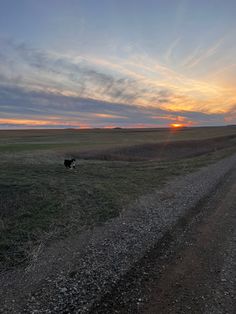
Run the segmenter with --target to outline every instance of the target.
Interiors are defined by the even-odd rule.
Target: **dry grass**
[[[141,145],[147,143],[162,143],[174,141],[199,140],[236,134],[236,127],[205,127],[203,128],[188,128],[176,130],[168,129],[107,129],[76,130],[72,129],[62,130],[16,130],[6,131],[0,130],[0,152],[14,153],[27,152],[49,151],[54,152],[66,152],[72,149],[81,152],[91,150],[116,148],[133,145]]]
[[[220,137],[210,139],[186,141],[167,141],[164,143],[152,143],[122,147],[115,149],[97,150],[79,153],[80,154],[70,153],[74,156],[78,158],[89,159],[105,160],[110,161],[114,160],[125,161],[133,161],[156,160],[164,161],[173,160],[192,157],[196,156],[235,146],[236,144],[236,134]]]
[[[235,151],[235,138],[236,128],[215,128],[209,130],[208,134],[226,136],[219,139],[192,142],[192,140],[206,135],[206,130],[196,130],[189,129],[173,135],[178,142],[169,141],[170,133],[166,130],[135,130],[81,131],[69,130],[61,131],[7,132],[0,140],[0,147],[1,153],[0,166],[0,261],[2,269],[37,259],[37,255],[41,248],[49,239],[66,236],[72,232],[78,232],[82,230],[104,222],[119,215],[142,195],[151,193],[175,176],[184,174],[224,157]],[[63,158],[72,154],[79,155],[87,150],[88,158],[95,158],[93,154],[104,160],[81,160],[76,171],[67,171],[63,165]],[[165,135],[169,137],[164,146],[159,141]],[[163,157],[167,154],[164,160],[160,158],[160,149]],[[103,158],[96,155],[102,151]],[[195,158],[186,158],[194,154]],[[180,141],[184,137],[185,141]],[[138,162],[129,162],[134,160]]]

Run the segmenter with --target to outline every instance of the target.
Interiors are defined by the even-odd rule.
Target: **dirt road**
[[[204,201],[186,218],[179,223],[170,233],[166,234],[165,239],[152,250],[119,285],[112,295],[106,296],[98,307],[93,309],[92,313],[143,313],[147,314],[156,313],[223,313],[236,313],[236,227],[236,171],[234,170],[225,178],[224,183],[219,186],[214,194]]]
[[[121,216],[105,224],[77,236],[71,236],[65,239],[58,240],[42,248],[27,268],[14,269],[0,274],[0,314],[24,313],[143,313],[234,313],[235,301],[234,295],[235,281],[235,266],[236,254],[235,250],[236,194],[236,155],[233,155],[197,171],[172,181],[161,190],[142,198]]]

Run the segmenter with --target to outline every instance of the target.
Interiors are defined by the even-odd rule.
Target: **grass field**
[[[175,176],[182,175],[233,153],[236,149],[236,127],[215,127],[213,128],[188,128],[174,131],[169,129],[91,130],[44,130],[0,131],[0,261],[2,269],[14,266],[20,263],[27,262],[40,244],[54,238],[63,237],[70,233],[84,230],[118,215],[142,195],[150,193]],[[63,158],[72,156],[80,157],[78,166],[75,171],[65,169],[63,165]],[[162,158],[157,154],[162,149]]]
[[[65,130],[14,130],[0,131],[0,152],[16,152],[40,150],[46,150],[69,151],[75,149],[79,151],[120,147],[148,143],[153,143],[170,141],[197,140],[225,136],[235,134],[235,127],[206,127],[204,128],[189,128],[177,130],[163,129],[102,129],[80,130],[67,129]]]

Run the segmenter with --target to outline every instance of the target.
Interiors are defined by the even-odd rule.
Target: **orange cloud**
[[[22,118],[15,119],[11,119],[3,118],[5,119],[0,118],[0,124],[6,124],[22,126],[32,126],[36,127],[53,126],[62,125],[70,127],[72,125],[79,128],[88,128],[91,126],[90,125],[82,123],[80,123],[77,121],[72,121],[64,122],[63,120],[59,120],[55,121],[56,117],[52,118],[52,120],[48,120],[28,119],[20,119]]]

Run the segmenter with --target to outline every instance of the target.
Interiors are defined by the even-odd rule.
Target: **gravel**
[[[45,252],[42,252],[41,258],[44,262],[40,264],[40,260],[25,275],[28,279],[38,273],[43,267],[47,268],[51,264],[51,272],[35,283],[31,292],[24,296],[25,300],[21,302],[20,308],[15,302],[7,302],[2,310],[3,313],[88,313],[94,304],[99,302],[102,296],[110,291],[127,272],[131,269],[133,264],[137,261],[160,240],[164,233],[191,209],[195,207],[201,200],[212,192],[236,163],[236,154],[184,177],[179,177],[154,194],[141,197],[134,206],[125,212],[119,217],[101,226],[87,232],[83,245],[75,239],[67,242],[68,247],[63,247],[60,252],[61,260],[57,262],[49,259],[45,261]],[[63,263],[64,255],[67,262]]]

